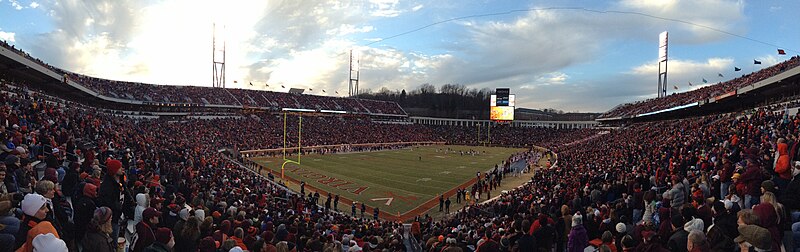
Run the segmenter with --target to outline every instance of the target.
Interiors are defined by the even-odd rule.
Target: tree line
[[[359,98],[390,101],[396,102],[411,115],[418,116],[430,116],[469,119],[488,119],[489,113],[489,103],[490,97],[495,91],[489,88],[478,89],[476,88],[468,88],[460,84],[444,84],[438,89],[433,85],[426,83],[408,92],[404,89],[402,90],[391,90],[385,87],[375,92],[369,89],[363,90],[358,96]]]

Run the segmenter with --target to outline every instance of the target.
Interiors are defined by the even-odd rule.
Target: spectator
[[[109,158],[106,161],[107,172],[99,188],[98,194],[97,205],[107,207],[112,210],[112,231],[113,229],[112,237],[119,237],[119,224],[125,202],[131,198],[127,194],[122,176],[126,173],[125,172],[120,161]],[[137,252],[141,251],[142,247]]]
[[[85,236],[81,241],[82,247],[86,250],[101,252],[111,252],[116,251],[117,241],[111,237],[112,231],[111,218],[112,220],[112,211],[107,207],[99,207],[94,212]]]
[[[15,238],[17,245],[14,247],[20,248],[23,244],[27,244],[25,251],[31,251],[30,243],[34,236],[29,236],[29,231],[41,224],[40,229],[46,232],[50,230],[57,235],[55,229],[50,222],[45,220],[50,209],[46,205],[47,201],[44,196],[37,194],[27,194],[21,203],[21,207],[24,214],[21,222],[25,225],[21,225]],[[43,233],[40,230],[39,233]]]
[[[688,233],[684,228],[685,222],[683,218],[680,214],[673,214],[671,217],[671,223],[673,232],[670,237],[668,243],[668,249],[671,251],[687,251],[687,247]]]
[[[185,224],[183,226],[182,230],[177,231],[181,233],[178,237],[181,239],[176,239],[175,242],[174,247],[176,251],[197,251],[197,246],[200,241],[200,220],[196,217],[189,217]]]
[[[146,208],[143,213],[143,220],[136,225],[136,237],[133,241],[133,247],[132,251],[138,252],[143,250],[149,246],[155,241],[155,232],[158,227],[157,224],[159,224],[159,218],[162,214],[153,208]]]
[[[698,230],[693,230],[688,234],[687,247],[687,251],[692,252],[705,252],[710,251],[710,247],[707,240],[705,235],[702,231]]]
[[[33,251],[33,240],[37,235],[44,234],[53,234],[57,238],[59,238],[58,233],[51,223],[45,219],[49,210],[47,206],[47,200],[44,196],[37,194],[27,194],[22,202],[22,212],[24,213],[23,220],[27,225],[21,226],[16,238],[17,243],[17,247],[21,247],[16,251],[25,252]]]
[[[44,251],[61,252],[65,252],[69,251],[67,246],[65,242],[57,237],[54,233],[48,233],[44,234],[40,234],[35,237],[32,241],[32,245],[33,251]]]
[[[155,234],[155,241],[150,245],[143,250],[146,252],[168,252],[173,251],[172,249],[175,244],[174,238],[172,233],[170,229],[161,227],[163,228],[158,228]]]
[[[780,251],[773,248],[772,238],[769,231],[763,228],[756,225],[742,225],[738,227],[739,233],[742,234],[733,241],[739,244],[741,251],[750,251],[750,247],[757,251]]]
[[[576,213],[572,218],[572,227],[569,233],[568,239],[567,250],[569,252],[579,252],[584,250],[589,244],[589,239],[586,230],[583,225],[583,217],[580,213]]]

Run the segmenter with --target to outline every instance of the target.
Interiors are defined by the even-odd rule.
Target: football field
[[[300,165],[289,163],[285,166],[285,181],[289,181],[291,187],[298,190],[300,181],[306,182],[306,192],[318,190],[323,197],[329,192],[340,195],[339,210],[349,214],[351,208],[350,201],[365,202],[368,207],[367,216],[372,216],[372,207],[378,207],[381,212],[381,217],[388,219],[406,219],[426,210],[434,205],[438,206],[438,194],[451,195],[456,188],[473,184],[478,171],[483,172],[492,169],[496,164],[500,164],[512,154],[525,149],[493,147],[434,145],[392,150],[330,154],[323,155],[319,154],[304,155],[300,157]],[[266,168],[262,173],[266,174],[270,169],[275,176],[276,180],[280,179],[282,158],[259,157],[251,159]],[[474,150],[476,154],[466,154]],[[324,206],[324,198],[319,202]],[[455,203],[455,197],[450,199]]]

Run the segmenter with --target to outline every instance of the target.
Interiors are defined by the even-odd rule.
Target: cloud
[[[668,0],[622,0],[616,7],[626,11],[632,11],[700,25],[698,26],[665,20],[651,19],[643,19],[639,17],[628,17],[638,19],[641,25],[660,26],[678,36],[672,36],[674,42],[694,44],[721,40],[731,38],[727,35],[705,27],[711,27],[720,30],[742,34],[746,31],[746,26],[742,25],[745,20],[744,9],[745,5],[743,1],[719,0],[704,0],[690,1]]]
[[[773,54],[768,54],[766,55],[760,56],[755,58],[755,60],[761,61],[762,64],[756,65],[760,70],[760,68],[764,68],[777,64],[786,60],[786,57],[780,57]]]
[[[326,32],[328,35],[333,35],[342,36],[351,34],[356,33],[366,33],[374,30],[374,27],[370,25],[363,26],[359,27],[349,24],[342,24],[337,28],[330,30]]]
[[[24,7],[16,0],[10,0],[12,7],[17,10],[22,10]]]
[[[11,32],[7,32],[0,30],[0,40],[2,40],[8,42],[16,42],[15,39],[15,33]]]
[[[374,47],[358,47],[394,33],[384,23],[403,21],[404,15],[424,8],[434,10],[436,5],[402,2],[395,0],[340,1],[295,1],[287,0],[255,1],[237,5],[224,5],[186,0],[159,1],[154,3],[130,0],[71,0],[61,1],[49,0],[37,7],[53,17],[54,30],[37,36],[31,51],[54,65],[74,71],[114,79],[173,84],[210,85],[208,67],[210,60],[212,25],[216,21],[218,45],[225,41],[228,86],[247,88],[246,82],[278,84],[318,89],[339,90],[344,95],[348,82],[348,51],[353,48],[361,50],[361,88],[377,90],[382,87],[410,90],[423,83],[438,85],[452,83],[477,88],[504,86],[518,90],[521,106],[599,111],[628,100],[654,93],[655,88],[641,83],[654,83],[655,76],[645,63],[620,73],[609,73],[589,81],[573,68],[596,63],[614,44],[644,41],[654,44],[659,31],[670,30],[673,45],[704,43],[726,39],[725,35],[684,24],[632,15],[564,10],[544,10],[493,18],[478,18],[444,24],[419,33],[404,35],[410,40],[425,42],[424,49],[410,49],[402,42],[388,41]],[[641,12],[737,31],[745,28],[742,2],[709,0],[691,1],[643,1],[623,0],[599,8]],[[717,65],[724,61],[671,61],[670,69],[673,80],[711,73],[716,77]]]
[[[29,5],[30,8],[34,9],[40,6],[40,4],[36,2],[31,2]]]
[[[669,74],[682,75],[680,76],[691,75],[713,74],[715,75],[720,72],[724,72],[733,68],[733,59],[729,58],[710,58],[703,62],[699,62],[690,60],[672,59],[668,61],[668,70]],[[633,67],[629,74],[640,75],[658,75],[658,63],[654,61]]]
[[[397,8],[399,0],[369,0],[370,4],[375,7],[370,14],[377,17],[395,17],[399,15],[403,12]]]

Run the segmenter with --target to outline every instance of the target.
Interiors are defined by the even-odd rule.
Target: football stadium
[[[567,7],[558,1],[465,2],[456,4],[433,1],[260,1],[232,3],[166,1],[0,1],[0,64],[0,251],[148,251],[205,252],[264,251],[383,252],[774,251],[800,251],[800,24],[796,18],[797,2],[751,3],[723,0],[679,1],[597,1]]]

